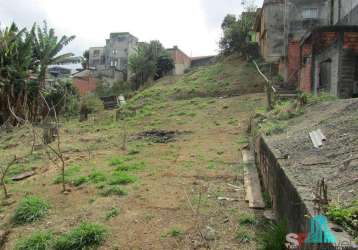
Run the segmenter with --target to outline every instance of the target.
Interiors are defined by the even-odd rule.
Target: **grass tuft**
[[[115,217],[119,215],[119,211],[120,212],[118,208],[114,207],[112,207],[112,209],[107,212],[105,216],[106,221],[107,220],[111,220],[110,219]]]
[[[54,245],[54,250],[80,250],[94,248],[99,247],[103,243],[105,239],[107,234],[107,230],[103,226],[98,224],[82,223],[78,227],[73,229],[67,233],[63,235],[58,238]]]
[[[52,247],[53,239],[53,235],[51,232],[47,231],[36,231],[29,236],[23,239],[21,239],[17,241],[15,246],[15,250],[50,250]]]
[[[16,209],[14,215],[12,219],[15,224],[21,224],[30,223],[38,220],[47,215],[49,207],[50,207],[48,203],[40,198],[35,196],[26,196],[19,204]]]
[[[122,172],[116,172],[114,173],[113,173],[109,181],[109,184],[112,185],[124,185],[128,184],[133,183],[137,180],[137,177],[126,174],[128,173]]]
[[[127,192],[120,187],[118,186],[109,186],[111,187],[104,188],[100,193],[100,195],[105,197],[112,196],[123,196],[127,194]]]

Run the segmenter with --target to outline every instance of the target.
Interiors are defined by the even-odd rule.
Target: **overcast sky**
[[[217,54],[218,42],[221,35],[220,25],[225,15],[229,13],[239,15],[243,10],[242,0],[100,0],[63,0],[59,1],[49,0],[0,0],[0,22],[4,25],[14,21],[21,26],[29,27],[35,22],[40,23],[46,19],[49,26],[54,27],[58,35],[76,35],[76,40],[65,50],[80,55],[86,48],[94,46],[103,46],[110,32],[122,32],[127,31],[138,37],[141,41],[160,40],[166,48],[177,45],[190,56],[197,56]],[[254,1],[258,5],[262,5],[262,0],[245,0]]]

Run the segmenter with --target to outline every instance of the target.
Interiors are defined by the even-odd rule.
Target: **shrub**
[[[95,113],[104,110],[104,106],[102,101],[95,95],[94,94],[90,94],[81,98],[81,105],[80,110],[87,113]]]
[[[98,224],[82,223],[82,224],[68,232],[69,233],[64,234],[58,238],[54,245],[54,250],[79,250],[93,248],[100,246],[105,240],[107,234],[107,230],[103,226]]]
[[[109,184],[112,185],[124,185],[132,183],[133,183],[138,179],[134,176],[128,175],[127,173],[121,172],[115,172],[111,177]]]
[[[18,240],[15,247],[16,250],[47,250],[51,249],[51,248],[53,237],[52,233],[48,231],[38,231],[33,233],[29,236],[23,239]]]
[[[93,170],[91,174],[88,176],[90,177],[88,177],[91,182],[97,184],[101,182],[103,182],[107,180],[107,179],[106,175],[102,172],[101,171]]]
[[[74,178],[71,182],[75,187],[81,186],[82,185],[88,181],[88,178],[84,176],[82,176]]]
[[[13,222],[17,224],[21,224],[30,223],[34,221],[38,220],[43,217],[48,213],[49,205],[49,204],[40,198],[35,196],[26,196],[19,204],[16,209],[13,218]]]
[[[111,187],[103,188],[105,189],[101,191],[100,194],[101,195],[106,197],[111,196],[123,196],[127,194],[127,192],[120,187],[118,186],[109,186]]]

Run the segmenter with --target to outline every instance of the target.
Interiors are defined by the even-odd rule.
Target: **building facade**
[[[129,56],[135,52],[138,43],[138,39],[134,36],[127,32],[122,32],[120,33],[111,33],[110,38],[106,40],[106,45],[103,47],[93,47],[89,49],[89,64],[90,68],[94,68],[97,74],[100,74],[112,78],[116,80],[126,80],[130,73],[128,69],[128,60]]]
[[[171,56],[174,62],[175,67],[174,67],[173,71],[173,75],[183,75],[187,69],[189,69],[191,66],[191,58],[188,56],[176,46],[172,47],[174,48],[167,49],[167,50]]]

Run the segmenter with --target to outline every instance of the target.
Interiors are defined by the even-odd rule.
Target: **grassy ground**
[[[10,176],[31,169],[36,170],[36,175],[26,180],[15,183],[8,181],[8,187],[12,195],[9,201],[0,207],[0,226],[12,229],[4,249],[13,249],[17,240],[36,231],[51,231],[57,238],[83,222],[103,224],[109,233],[99,249],[257,249],[256,229],[260,219],[248,208],[244,200],[243,183],[243,172],[239,148],[246,142],[246,129],[250,113],[264,104],[263,94],[248,94],[262,91],[262,83],[250,65],[232,58],[215,65],[197,70],[181,78],[167,78],[138,94],[127,104],[131,114],[124,120],[115,121],[115,110],[97,114],[87,122],[80,123],[76,120],[64,121],[61,130],[61,138],[67,166],[66,179],[70,191],[67,195],[61,194],[61,184],[58,184],[60,170],[49,160],[45,149],[39,149],[10,170]],[[12,224],[11,220],[20,201],[26,195],[38,196],[49,205],[47,215],[31,224]],[[31,134],[24,128],[1,134],[1,158],[4,163],[15,154],[20,155],[27,152],[31,143]],[[168,143],[159,143],[155,140],[138,135],[149,130],[176,131],[175,138]],[[128,134],[127,150],[122,150],[125,126]],[[233,198],[238,201],[218,200],[219,196]],[[234,189],[227,184],[239,186],[239,190]]]

